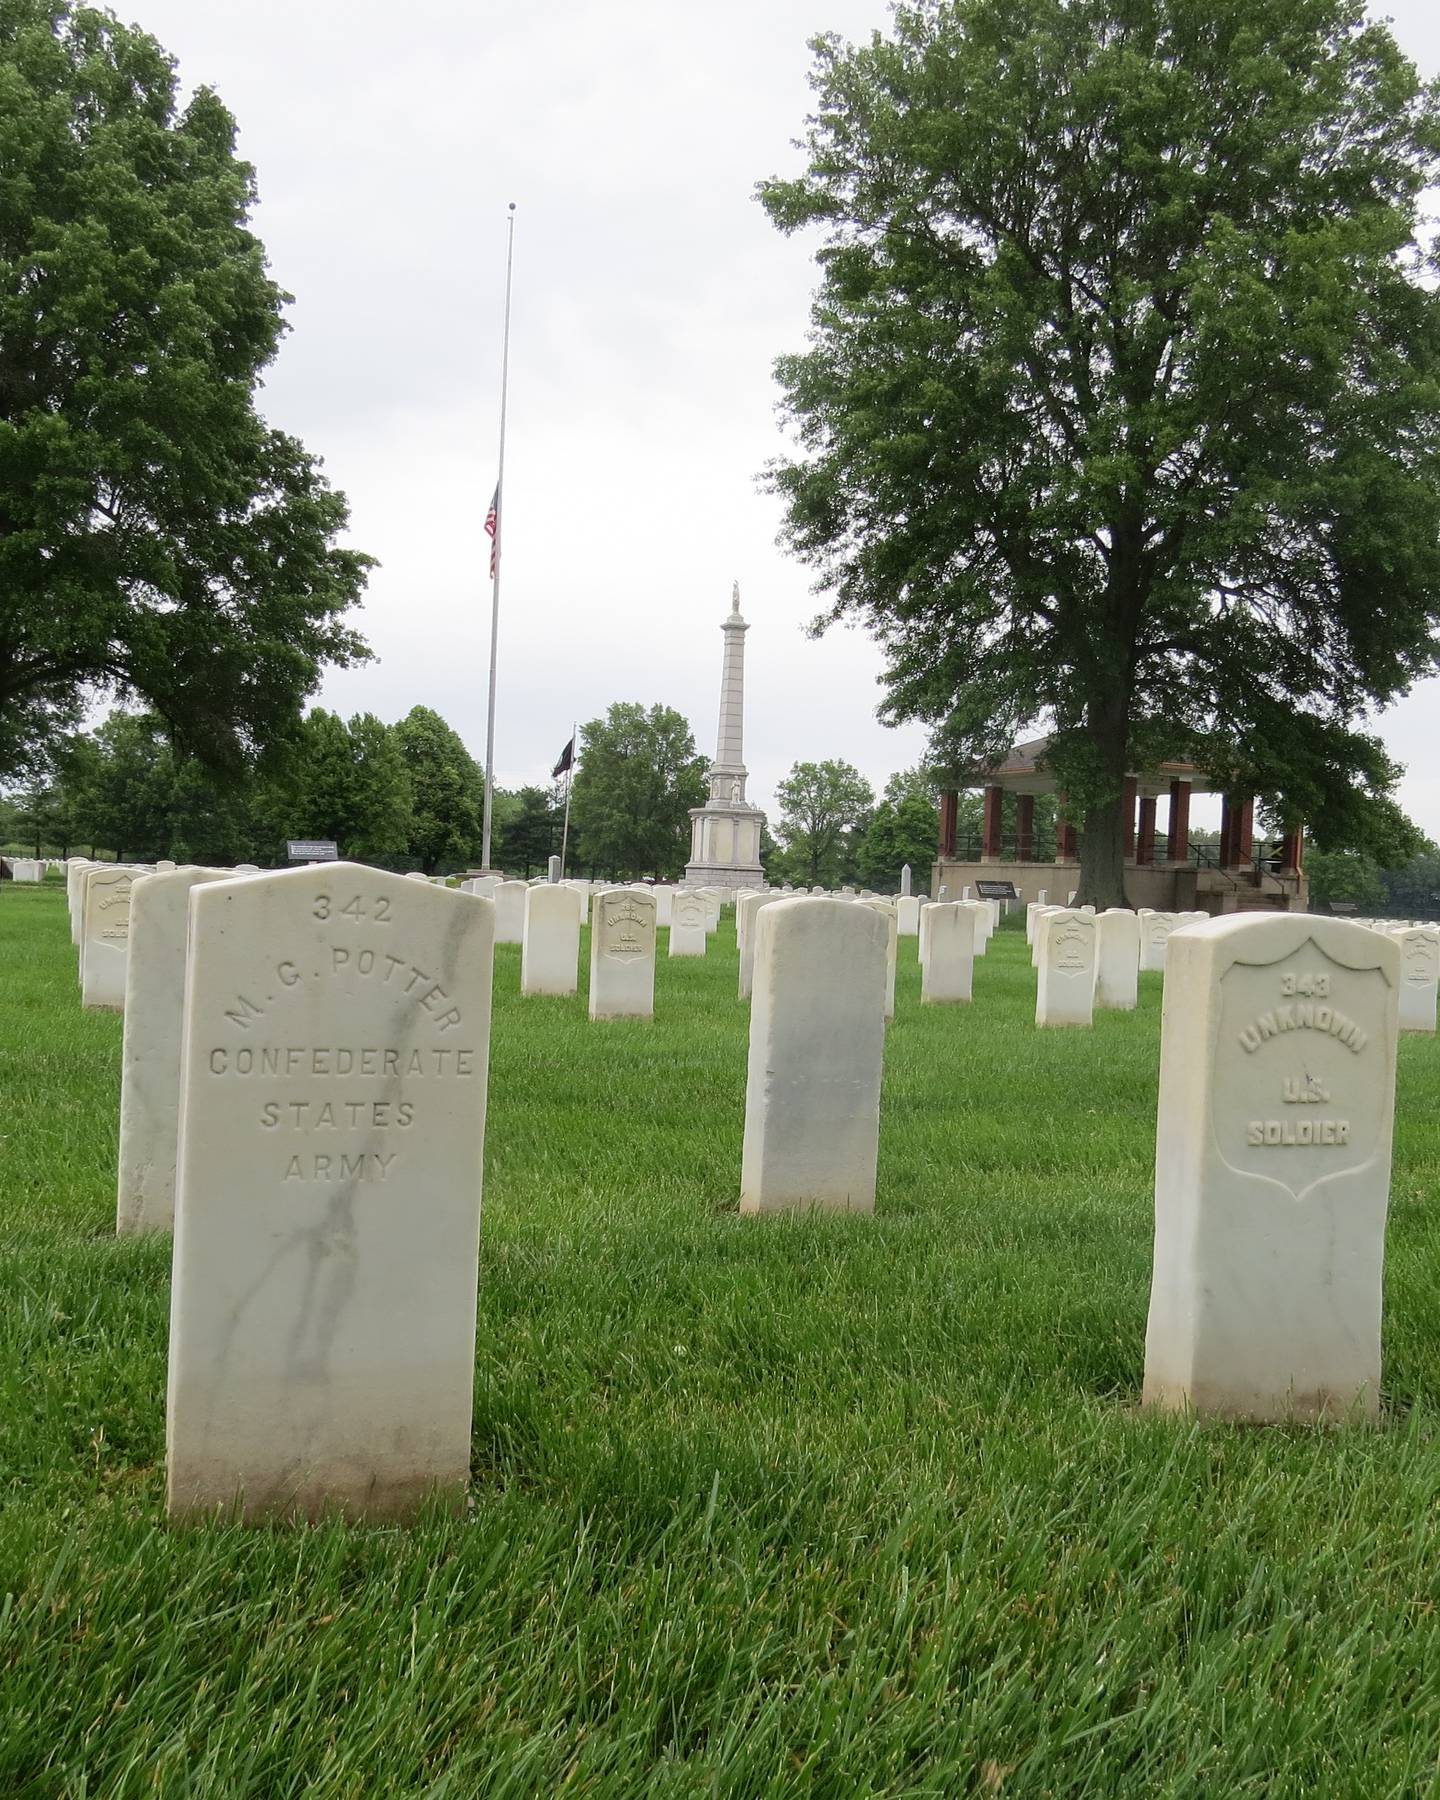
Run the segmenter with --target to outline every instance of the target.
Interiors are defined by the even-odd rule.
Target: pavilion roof
[[[999,760],[953,771],[951,776],[942,780],[942,785],[958,787],[997,786],[1008,792],[1038,794],[1057,792],[1058,781],[1045,765],[1051,738],[1047,735],[1015,744]],[[1225,784],[1214,780],[1187,761],[1166,761],[1147,769],[1130,771],[1137,783],[1137,793],[1145,798],[1165,794],[1173,780],[1187,781],[1195,792],[1222,792]]]

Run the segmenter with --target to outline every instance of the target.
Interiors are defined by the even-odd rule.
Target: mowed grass
[[[80,1011],[61,893],[7,888],[0,895],[0,1796],[501,1796],[1418,1795],[1440,1788],[1440,1043],[1403,1040],[1387,1280],[1386,1421],[1380,1430],[1245,1429],[1150,1418],[1138,1412],[1149,1275],[1160,981],[1145,976],[1141,1011],[1082,1032],[1037,1032],[1023,936],[993,939],[970,1008],[921,1009],[913,941],[902,942],[898,1016],[888,1035],[877,1216],[860,1219],[741,1220],[736,1211],[747,1027],[729,918],[704,961],[660,961],[655,1022],[590,1025],[578,1001],[519,1000],[517,950],[497,955],[470,1512],[412,1530],[167,1528],[162,1510],[168,1243],[113,1238],[120,1019]]]

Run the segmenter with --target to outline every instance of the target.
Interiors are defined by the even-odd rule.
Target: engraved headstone
[[[1137,1004],[1140,945],[1140,922],[1135,912],[1127,908],[1112,908],[1097,915],[1097,964],[1094,1006],[1102,1010],[1134,1010]]]
[[[1392,934],[1400,950],[1399,1027],[1401,1031],[1435,1033],[1437,1024],[1437,986],[1440,982],[1440,932],[1433,926],[1400,927]]]
[[[1178,922],[1176,915],[1151,909],[1140,909],[1141,951],[1140,970],[1147,972],[1165,971],[1167,963],[1167,947],[1171,933],[1176,929]]]
[[[493,903],[341,862],[196,888],[191,901],[169,1359],[167,1446],[168,1504],[172,1517],[238,1509],[244,1518],[341,1512],[355,1519],[410,1519],[430,1494],[460,1500],[470,1461],[478,1249],[490,1014]]]
[[[136,873],[130,867],[98,864],[85,872],[81,951],[82,1006],[89,1009],[123,1011],[128,950],[130,891]]]
[[[181,1045],[189,897],[194,886],[227,878],[227,872],[182,869],[140,877],[132,884],[122,1057],[116,1230],[120,1234],[169,1229],[173,1226],[181,1083]]]
[[[656,950],[656,902],[654,894],[621,888],[601,891],[595,895],[590,948],[589,1016],[593,1020],[607,1017],[653,1017]]]
[[[578,895],[563,886],[546,884],[526,890],[521,963],[521,995],[569,995],[577,992],[581,921],[581,901]]]
[[[1058,907],[1046,913],[1039,926],[1040,956],[1036,1011],[1036,1026],[1090,1026],[1093,1021],[1093,1007],[1096,978],[1096,923],[1093,917]]]
[[[977,909],[963,902],[928,906],[922,915],[926,949],[922,964],[922,1002],[928,1004],[969,1002],[972,997],[974,952],[978,921]]]
[[[766,1213],[796,1208],[870,1212],[874,1209],[880,1091],[885,1032],[884,1006],[890,922],[869,906],[844,901],[795,898],[762,908],[756,920],[756,961],[751,1015],[740,1205],[743,1214]]]
[[[668,951],[670,957],[704,956],[706,952],[707,924],[707,902],[701,894],[687,889],[675,892],[672,904]]]
[[[1168,945],[1157,1128],[1155,1262],[1146,1346],[1144,1399],[1148,1404],[1260,1420],[1375,1414],[1379,1404],[1382,1264],[1391,1154],[1401,955],[1394,942],[1341,920],[1296,914],[1216,918],[1176,933]]]

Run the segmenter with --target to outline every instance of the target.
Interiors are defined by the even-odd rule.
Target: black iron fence
[[[1279,874],[1284,867],[1282,840],[1255,840],[1249,859],[1237,864],[1222,865],[1219,843],[1191,843],[1184,861],[1187,866],[1218,871],[1224,866],[1227,873]],[[1008,832],[1001,835],[997,860],[1004,862],[1054,862],[1058,852],[1053,836],[1036,834],[1027,840],[1021,833]],[[983,833],[960,832],[956,835],[954,852],[946,860],[971,863],[982,862],[985,844]],[[1152,860],[1155,864],[1170,864],[1168,838],[1157,833]]]

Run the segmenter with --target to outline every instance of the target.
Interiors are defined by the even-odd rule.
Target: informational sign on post
[[[1012,881],[977,880],[974,884],[978,898],[990,900],[1016,900],[1019,896]]]
[[[338,859],[337,842],[328,840],[287,840],[287,857],[290,862],[307,863],[325,861],[334,861]]]

